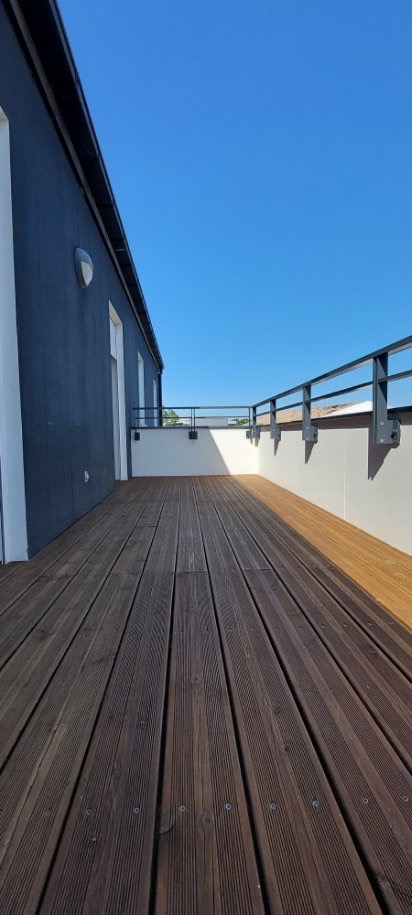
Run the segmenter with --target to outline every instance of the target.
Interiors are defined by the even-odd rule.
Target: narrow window
[[[122,480],[128,479],[127,456],[127,443],[125,405],[124,353],[123,336],[123,325],[112,304],[109,302],[110,332],[111,380],[112,388],[113,434],[115,479]]]

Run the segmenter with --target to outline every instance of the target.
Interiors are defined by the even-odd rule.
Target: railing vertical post
[[[372,419],[374,444],[395,445],[399,444],[400,440],[400,424],[398,420],[392,420],[388,419],[388,403],[387,399],[388,391],[388,384],[387,380],[388,370],[388,354],[387,352],[374,357],[373,362],[373,412]]]
[[[254,405],[252,408],[252,431],[251,438],[254,442],[257,438],[257,409]]]
[[[163,406],[162,383],[162,374],[163,373],[159,372],[158,377],[158,399],[159,421],[159,427],[163,426]]]
[[[318,441],[318,429],[311,421],[311,385],[309,384],[302,387],[303,394],[302,401],[302,439],[306,442],[310,442],[314,443]]]
[[[190,407],[190,420],[189,439],[194,440],[198,439],[198,434],[196,428],[196,407]]]
[[[281,430],[276,421],[276,400],[273,398],[270,402],[270,435],[273,440],[277,442],[281,441]]]

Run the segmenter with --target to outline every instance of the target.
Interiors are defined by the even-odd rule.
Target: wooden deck
[[[134,480],[124,485],[29,563],[0,569],[0,832],[0,915],[41,912],[125,915],[264,915],[351,915],[412,912],[411,632],[272,508],[243,481],[226,477]]]
[[[327,557],[412,630],[412,557],[381,541],[321,508],[258,476],[251,475],[237,477],[245,486]],[[411,546],[412,542],[412,525],[411,521]]]

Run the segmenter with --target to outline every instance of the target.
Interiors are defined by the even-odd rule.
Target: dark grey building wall
[[[110,355],[109,300],[123,322],[126,400],[126,426],[129,431],[131,407],[138,404],[137,351],[141,352],[145,367],[146,405],[153,405],[153,378],[157,378],[157,370],[109,254],[3,6],[0,3],[0,104],[9,119],[10,137],[18,335],[29,551],[31,556],[108,494],[114,486],[114,466]],[[94,277],[89,289],[81,290],[75,276],[73,255],[76,245],[86,249],[94,260]],[[85,469],[90,479],[85,483]]]

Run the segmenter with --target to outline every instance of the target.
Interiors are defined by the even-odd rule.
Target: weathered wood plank
[[[0,692],[2,699],[0,710],[0,765],[3,765],[43,691],[80,626],[86,618],[91,606],[136,525],[139,515],[131,502],[127,513],[123,513],[105,538],[85,562],[79,573],[34,627],[0,672]]]
[[[68,558],[67,554],[78,542],[79,538],[89,534],[94,526],[99,524],[105,514],[120,514],[124,505],[137,502],[144,494],[148,483],[143,480],[135,480],[124,490],[124,484],[117,484],[114,492],[49,544],[28,562],[14,563],[0,568],[1,573],[0,602],[0,615],[4,613],[8,608],[42,576],[52,577],[56,574],[61,575],[64,564],[63,560]]]
[[[139,529],[136,534],[135,545],[119,557],[119,564],[111,573],[97,600],[101,616],[106,619],[81,666],[74,690],[58,713],[57,721],[52,729],[52,736],[38,768],[33,771],[23,807],[10,835],[1,870],[0,912],[11,913],[34,911],[38,905],[76,782],[107,685],[130,612],[144,563],[142,559],[142,533],[146,530],[146,554],[150,544],[157,553],[157,545],[163,549],[165,530],[159,522],[158,544],[152,543],[153,528]],[[13,784],[13,775],[19,777],[13,764],[14,753],[3,783],[6,799]],[[49,696],[53,702],[53,686]],[[49,710],[43,707],[43,715]]]
[[[306,720],[329,772],[347,818],[355,832],[375,879],[375,886],[380,888],[391,911],[408,912],[411,904],[412,870],[412,809],[407,801],[410,784],[405,767],[367,711],[365,705],[353,690],[337,665],[273,570],[253,571],[245,570],[243,575],[266,627],[281,658],[297,700],[304,711]],[[232,510],[227,501],[224,512],[218,500],[215,506],[223,524]],[[232,539],[233,550],[237,554],[237,543]]]
[[[339,569],[323,557],[315,548],[251,495],[241,489],[239,484],[235,482],[234,486],[239,497],[246,507],[248,522],[259,519],[259,525],[276,541],[277,547],[287,551],[299,564],[296,568],[304,567],[310,574],[341,607],[347,616],[372,639],[409,680],[411,679],[412,633],[382,606]]]
[[[79,784],[73,798],[69,815],[43,903],[43,911],[71,912],[74,897],[79,910],[106,913],[146,912],[149,900],[160,759],[160,745],[176,552],[179,504],[179,485],[172,482],[157,529],[85,762]]]
[[[271,913],[344,913],[380,911],[318,758],[239,569],[224,569],[220,545],[223,529],[213,507],[208,512],[204,501],[201,521],[222,642],[232,693],[232,699],[242,750],[251,803],[251,809],[258,841]],[[256,571],[248,574],[263,575],[268,572]],[[215,561],[220,552],[220,562]]]
[[[201,535],[191,483],[183,479],[176,583],[167,713],[167,731],[165,751],[160,833],[157,865],[155,910],[158,915],[203,915],[241,912],[245,915],[264,912],[259,879],[232,719]]]
[[[16,591],[18,596],[8,606],[1,619],[2,633],[0,648],[0,668],[4,665],[8,659],[24,640],[30,631],[42,620],[46,613],[60,595],[67,596],[65,591],[90,559],[95,549],[104,541],[119,519],[132,509],[138,514],[156,490],[156,482],[148,490],[143,500],[140,492],[133,489],[127,503],[119,502],[115,509],[106,512],[100,519],[77,538],[74,544],[67,548],[64,554],[49,567],[47,571],[40,574],[32,573],[33,580],[29,589],[25,587],[20,594],[21,582],[20,579]],[[27,563],[21,572],[24,573],[27,567]],[[135,491],[135,497],[131,495]]]
[[[258,476],[237,477],[244,488],[248,489],[316,547],[326,557],[383,605],[402,622],[412,628],[412,557],[396,549],[300,497]]]
[[[119,485],[111,497],[28,564],[0,575],[0,608],[3,602],[2,630],[10,640],[14,620],[17,643],[8,643],[14,652],[0,675],[0,708],[9,752],[0,780],[0,911],[6,915],[87,911],[96,915],[164,915],[197,915],[269,912],[273,915],[364,915],[386,911],[405,915],[411,911],[411,790],[405,773],[410,762],[410,634],[261,500],[257,488],[226,478],[138,480]],[[162,818],[156,823],[156,806],[161,798]],[[174,597],[173,639],[169,642]]]
[[[365,633],[306,569],[297,565],[296,558],[285,546],[277,528],[272,528],[258,512],[254,514],[233,491],[224,487],[230,508],[228,513],[234,510],[274,568],[277,576],[285,586],[321,640],[331,653],[403,760],[406,767],[410,768],[412,756],[412,720],[411,715],[412,693],[411,684],[372,640],[369,632]]]

